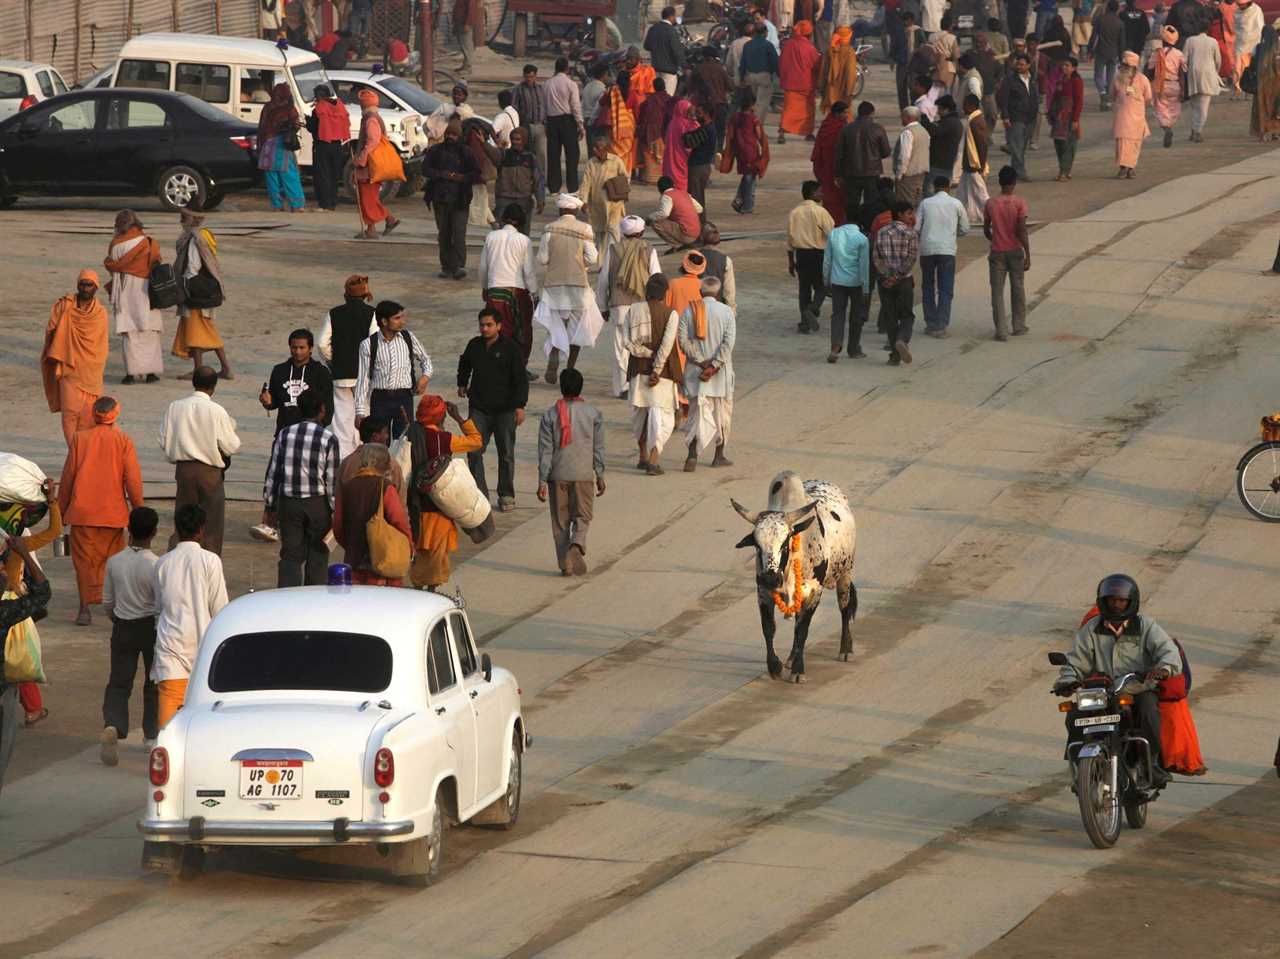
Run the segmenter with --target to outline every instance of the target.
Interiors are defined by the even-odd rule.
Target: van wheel
[[[207,183],[202,174],[187,166],[174,166],[164,171],[159,178],[158,189],[158,197],[166,210],[174,212],[187,208],[195,210],[203,209],[209,194]]]
[[[421,838],[402,843],[392,844],[389,848],[391,859],[391,874],[402,884],[424,887],[431,885],[438,879],[443,858],[445,838],[444,791],[442,787],[437,792],[433,806],[430,832]]]

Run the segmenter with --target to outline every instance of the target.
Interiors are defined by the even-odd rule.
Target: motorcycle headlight
[[[1076,705],[1078,710],[1097,710],[1104,709],[1107,704],[1107,694],[1103,691],[1083,691],[1077,694]]]

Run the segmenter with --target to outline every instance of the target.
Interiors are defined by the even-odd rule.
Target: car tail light
[[[32,107],[38,102],[35,96],[29,94],[22,99],[19,106],[19,112],[23,111]]]
[[[380,787],[388,787],[393,783],[395,774],[394,759],[391,749],[383,747],[378,750],[375,756],[374,769],[374,781]]]
[[[250,136],[237,136],[230,138],[231,142],[242,149],[251,150],[256,147],[256,137]]]
[[[166,749],[162,747],[157,747],[152,749],[150,756],[149,769],[149,776],[151,784],[155,786],[165,786],[169,779],[169,757]]]

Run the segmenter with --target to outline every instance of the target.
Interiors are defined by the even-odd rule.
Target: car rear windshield
[[[258,690],[318,690],[372,693],[386,690],[392,678],[392,652],[388,643],[380,637],[364,634],[330,631],[283,631],[240,634],[226,639],[215,652],[209,672],[209,689],[225,693]]]
[[[27,95],[27,90],[25,80],[20,74],[0,71],[0,99],[21,99]]]

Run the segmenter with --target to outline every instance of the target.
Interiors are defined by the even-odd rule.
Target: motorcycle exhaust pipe
[[[1119,758],[1114,754],[1110,756],[1109,783],[1112,802],[1118,801],[1118,774]]]

